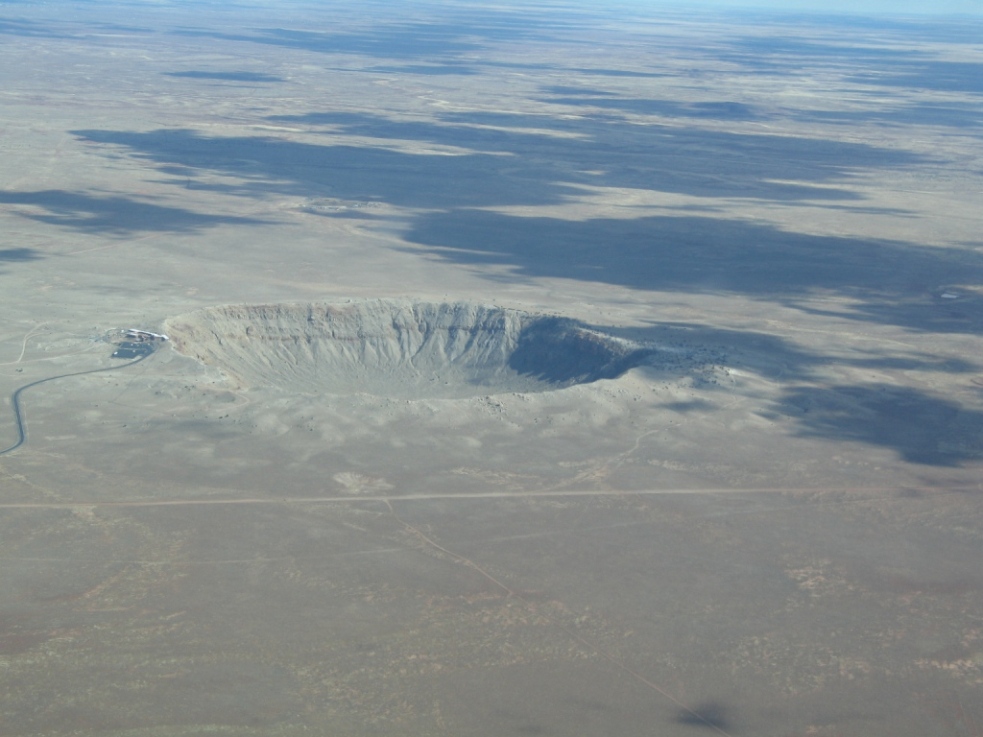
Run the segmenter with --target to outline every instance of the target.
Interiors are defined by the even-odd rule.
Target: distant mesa
[[[643,362],[651,351],[571,319],[464,302],[434,303],[405,300],[369,300],[340,304],[281,304],[225,306],[205,309],[168,320],[167,331],[177,351],[220,369],[242,386],[270,386],[297,393],[353,394],[360,393],[405,399],[456,398],[512,392],[541,392],[617,377]]]

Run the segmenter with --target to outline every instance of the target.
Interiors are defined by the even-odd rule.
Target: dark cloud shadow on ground
[[[172,184],[256,198],[276,194],[377,202],[436,211],[415,215],[405,238],[441,259],[476,266],[504,266],[512,277],[556,277],[613,284],[643,290],[735,293],[815,311],[816,294],[851,300],[849,307],[837,303],[835,316],[942,332],[970,332],[981,329],[969,296],[958,305],[940,302],[933,293],[942,284],[978,284],[983,276],[983,258],[971,248],[938,250],[901,242],[821,236],[781,231],[767,225],[698,215],[574,221],[545,217],[518,217],[479,209],[503,205],[558,205],[582,196],[581,186],[625,187],[709,197],[723,196],[784,201],[813,197],[838,208],[857,195],[830,186],[867,167],[903,167],[921,161],[917,156],[862,144],[633,125],[614,120],[567,121],[548,116],[497,114],[450,114],[437,122],[402,122],[375,115],[343,113],[310,113],[291,116],[270,116],[270,120],[324,127],[325,141],[339,134],[378,139],[366,145],[322,145],[268,137],[208,137],[187,129],[140,132],[95,130],[75,132],[86,141],[116,147],[174,177]],[[82,227],[108,227],[113,219],[71,213],[94,206],[88,201],[79,205],[56,203],[48,220]],[[459,147],[461,155],[413,153],[406,141]],[[205,225],[204,216],[190,215],[186,227]]]
[[[929,370],[969,376],[983,372],[983,366],[968,361],[945,359],[930,355],[884,356],[871,351],[869,356],[856,356],[854,349],[842,355],[824,355],[775,335],[741,330],[724,329],[697,323],[660,322],[654,316],[649,327],[625,330],[627,336],[655,347],[647,364],[635,369],[656,383],[670,376],[689,376],[703,392],[703,398],[660,405],[680,413],[715,410],[714,393],[729,401],[730,394],[725,381],[707,368],[726,367],[762,377],[786,387],[779,398],[758,412],[764,418],[778,422],[792,422],[795,435],[890,448],[907,462],[936,466],[957,466],[983,457],[983,412],[919,389],[877,383],[824,385],[822,367],[829,366],[923,371]]]
[[[644,71],[606,68],[580,67],[569,68],[569,72],[580,74],[618,78],[664,78],[673,76],[664,72],[648,72]]]
[[[730,714],[732,710],[722,703],[714,701],[708,701],[696,705],[691,708],[679,710],[674,719],[675,723],[687,726],[701,728],[718,734],[732,730],[734,726]]]
[[[0,264],[5,263],[20,263],[38,260],[42,258],[39,252],[34,249],[21,247],[19,248],[12,248],[0,249]],[[4,273],[1,268],[0,273]]]
[[[596,136],[582,140],[552,136],[550,132],[494,130],[466,124],[401,123],[369,116],[353,122],[350,115],[336,132],[381,138],[377,145],[321,145],[267,137],[208,137],[187,129],[140,132],[92,130],[74,132],[86,141],[123,147],[136,157],[162,165],[236,177],[240,182],[212,186],[217,190],[244,196],[265,196],[271,193],[379,199],[394,205],[436,209],[517,204],[532,205],[556,204],[584,194],[578,186],[627,188],[679,193],[701,197],[735,197],[776,201],[821,200],[857,200],[857,194],[834,186],[811,186],[842,181],[859,167],[903,165],[915,158],[865,145],[779,137],[649,127],[618,137],[616,123],[592,129]],[[394,141],[404,148],[407,141],[465,148],[459,156],[395,150]],[[550,127],[550,117],[510,122]],[[294,116],[274,116],[272,121],[299,122]],[[186,179],[176,178],[173,183],[186,186]]]
[[[30,21],[22,20],[0,19],[0,34],[16,36],[29,37],[48,38],[52,39],[59,38],[69,38],[70,36],[56,32],[47,26]]]
[[[976,266],[968,266],[965,272],[952,271],[935,272],[941,277],[938,284],[930,283],[931,273],[921,283],[930,289],[921,291],[916,288],[910,293],[901,293],[884,290],[868,294],[864,299],[853,305],[847,317],[877,323],[900,325],[926,332],[975,334],[983,332],[983,297],[974,292],[960,292],[958,300],[950,300],[941,296],[945,290],[937,288],[946,283],[976,286],[982,283]],[[796,306],[808,315],[844,316],[839,312],[821,310],[813,306]]]
[[[937,126],[966,129],[983,127],[983,107],[967,103],[949,102],[945,103],[931,102],[921,102],[878,109],[839,111],[835,110],[819,111],[803,111],[795,115],[797,121],[839,123],[852,126],[870,122],[884,123],[899,126],[910,125]]]
[[[212,72],[208,71],[186,71],[182,72],[167,72],[163,75],[171,77],[222,81],[245,82],[267,83],[280,82],[285,81],[280,77],[262,73],[243,71]]]
[[[835,42],[827,40],[793,35],[768,35],[746,35],[722,42],[725,49],[730,48],[741,54],[740,59],[753,63],[757,61],[767,62],[774,57],[813,62],[820,60],[861,60],[867,65],[881,61],[910,63],[913,58],[925,57],[929,52],[914,50],[890,44],[864,43],[865,36],[857,37],[852,33]],[[856,32],[862,28],[853,24],[845,26],[848,30]],[[723,58],[733,58],[725,53]]]
[[[400,206],[430,208],[476,207],[491,204],[551,204],[578,192],[566,183],[542,180],[552,173],[512,158],[490,153],[478,153],[455,156],[407,153],[389,148],[345,145],[321,145],[257,137],[211,138],[184,129],[140,133],[113,131],[76,131],[86,141],[123,146],[139,158],[171,167],[184,167],[206,174],[218,174],[236,177],[237,183],[219,184],[193,181],[191,186],[237,195],[263,197],[275,193],[308,197],[325,196],[357,200],[372,199]],[[507,186],[507,177],[525,179],[520,186]],[[175,178],[172,183],[188,187],[186,177]]]
[[[462,129],[450,139],[474,126],[529,127],[554,130],[580,137],[572,139],[538,137],[531,142],[534,148],[559,161],[571,160],[583,163],[583,167],[604,170],[607,175],[583,183],[633,187],[706,196],[731,196],[781,200],[798,199],[855,199],[852,193],[833,187],[816,188],[809,184],[833,184],[845,181],[852,173],[869,168],[903,168],[925,161],[916,154],[869,145],[823,139],[767,134],[751,134],[656,125],[634,125],[614,116],[567,120],[551,116],[530,116],[490,113],[457,113],[445,115],[433,132],[441,136],[450,123]],[[698,110],[682,105],[679,113],[711,118],[726,114],[726,109],[712,103]],[[527,146],[514,145],[515,153],[534,155],[536,151]],[[504,150],[523,140],[512,134]]]
[[[850,79],[853,83],[871,85],[910,88],[921,90],[983,94],[983,62],[957,62],[932,60],[900,65],[896,68],[888,68],[872,74],[866,73],[855,75]]]
[[[849,79],[855,84],[874,85],[881,87],[900,87],[937,92],[965,92],[977,95],[983,94],[983,62],[932,61],[905,65],[899,69],[889,69],[872,74],[867,73],[855,75]]]
[[[475,210],[421,214],[404,238],[430,250],[436,258],[479,267],[493,265],[507,267],[507,279],[546,277],[600,282],[644,290],[739,294],[796,307],[806,299],[821,295],[852,300],[850,309],[833,313],[839,317],[901,325],[913,329],[946,332],[976,332],[983,315],[972,321],[945,315],[950,306],[933,297],[933,290],[943,283],[983,284],[983,256],[974,250],[937,249],[900,242],[813,235],[783,231],[768,225],[704,216],[659,216],[634,219],[597,219],[574,221],[543,217],[521,217]]]
[[[429,76],[472,76],[480,73],[472,66],[457,64],[415,64],[400,66],[381,66],[371,67],[360,71],[368,73],[403,74],[409,74]]]
[[[758,120],[763,117],[750,106],[742,103],[725,101],[684,103],[668,100],[620,98],[582,96],[578,97],[563,97],[549,98],[543,101],[555,104],[591,107],[637,114],[673,117],[703,118],[730,121]]]
[[[138,33],[145,34],[153,33],[157,32],[153,28],[135,26],[113,23],[97,23],[96,26],[101,29],[127,33]]]
[[[723,328],[697,323],[661,320],[654,315],[647,327],[620,329],[598,326],[601,331],[657,347],[657,360],[652,364],[659,372],[679,365],[690,365],[694,359],[693,346],[701,346],[699,360],[710,365],[717,364],[740,369],[772,380],[791,381],[806,381],[816,378],[815,369],[831,365],[886,370],[933,371],[955,374],[977,374],[983,371],[983,357],[980,362],[940,357],[934,354],[915,352],[887,356],[873,348],[867,354],[860,354],[854,349],[847,354],[831,355],[818,354],[773,334]]]
[[[506,179],[500,185],[509,190],[527,183],[542,193],[552,189],[562,195],[570,194],[570,185],[624,187],[681,193],[703,197],[737,197],[781,201],[804,200],[857,200],[857,194],[835,186],[857,172],[871,168],[904,168],[925,160],[916,154],[859,143],[766,134],[749,134],[656,125],[640,126],[612,117],[565,119],[551,115],[519,115],[503,113],[450,113],[433,122],[400,121],[369,114],[317,112],[298,115],[270,116],[269,120],[329,127],[325,135],[352,134],[382,139],[420,141],[512,156],[492,162],[501,174],[518,181],[511,187]],[[138,152],[156,144],[151,140],[120,132],[115,140]],[[82,131],[88,139],[115,142],[110,131]],[[722,114],[716,107],[699,111],[706,117]],[[421,171],[428,166],[427,157],[415,157]],[[436,198],[431,207],[446,206]],[[485,204],[497,204],[492,197]]]
[[[619,69],[599,67],[571,67],[548,63],[516,62],[483,59],[474,63],[474,67],[483,67],[529,71],[547,71],[565,75],[577,75],[618,78],[642,79],[668,78],[674,75],[664,72],[652,72],[635,69]]]
[[[798,434],[805,437],[819,437],[891,448],[908,462],[936,466],[957,466],[963,462],[983,457],[979,439],[983,434],[983,412],[962,407],[952,401],[910,388],[884,384],[821,387],[802,387],[790,389],[785,398],[782,411],[791,414],[799,425]]]
[[[259,224],[264,221],[251,218],[203,214],[180,208],[153,204],[122,196],[96,196],[59,190],[46,190],[27,192],[0,192],[0,203],[38,208],[43,212],[16,211],[18,215],[32,220],[79,231],[119,236],[142,232],[192,232],[205,228],[226,224],[248,225]]]
[[[903,74],[916,86],[930,89],[953,89],[950,76],[955,72],[961,81],[956,88],[961,88],[968,77],[950,65],[954,63],[938,59],[932,44],[976,44],[983,33],[983,22],[977,18],[952,19],[910,18],[870,18],[814,15],[804,16],[799,19],[778,13],[763,13],[756,18],[746,17],[735,20],[734,28],[739,35],[721,38],[711,53],[714,58],[739,64],[747,69],[776,74],[800,73],[806,69],[833,68],[852,73],[857,69],[873,70],[878,75]],[[758,32],[751,34],[743,32],[753,20],[757,22]],[[933,86],[934,74],[939,74],[938,86]],[[899,77],[899,83],[910,86]]]
[[[799,15],[796,24],[806,24],[839,34],[843,31],[872,31],[877,35],[870,36],[868,43],[876,50],[887,44],[915,39],[946,43],[977,43],[983,28],[983,19],[977,16],[961,15],[891,15],[883,14],[862,16],[854,14],[844,15],[811,13]],[[837,36],[833,42],[842,44],[847,40],[844,36]],[[783,22],[780,15],[771,14],[774,19]],[[915,51],[905,48],[902,53]]]
[[[0,249],[0,262],[22,262],[40,259],[41,257],[35,249],[27,248],[8,248],[4,249]]]
[[[570,95],[575,96],[610,97],[618,97],[617,93],[594,88],[562,85],[550,85],[542,88],[542,91],[548,94],[562,96]]]
[[[835,70],[845,74],[843,82],[845,86],[906,88],[916,93],[927,91],[958,93],[983,94],[983,61],[955,61],[937,58],[937,52],[928,45],[922,48],[912,48],[912,42],[967,43],[972,35],[978,40],[983,34],[983,22],[967,19],[967,27],[958,30],[954,25],[912,25],[895,26],[892,34],[884,38],[865,34],[869,29],[844,24],[843,38],[833,41],[775,34],[747,36],[724,40],[712,57],[739,64],[746,68],[777,75],[815,73],[824,70]]]

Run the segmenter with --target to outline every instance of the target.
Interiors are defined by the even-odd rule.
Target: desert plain
[[[192,3],[0,3],[0,735],[139,737],[183,735],[983,735],[983,22],[979,18],[863,17],[621,6],[431,2],[196,4]],[[143,356],[113,357],[131,328],[168,335]]]

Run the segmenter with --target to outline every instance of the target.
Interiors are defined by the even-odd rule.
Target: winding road
[[[13,452],[26,443],[27,433],[20,404],[20,396],[27,389],[63,378],[117,370],[134,365],[153,355],[155,350],[126,363],[90,370],[62,374],[41,379],[24,385],[15,390],[11,396],[11,403],[14,420],[17,431],[17,441],[12,445],[0,451],[0,456]]]

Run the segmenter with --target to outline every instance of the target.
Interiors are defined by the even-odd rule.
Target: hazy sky
[[[707,4],[737,8],[768,8],[794,11],[798,10],[857,13],[923,14],[943,14],[966,13],[983,14],[983,0],[706,0]]]
[[[754,9],[761,8],[790,11],[813,11],[830,13],[889,14],[929,14],[933,15],[972,14],[983,16],[983,0],[692,0],[617,0],[617,2],[655,7],[666,6],[724,7],[737,9],[744,8]],[[285,0],[239,0],[235,5],[249,7],[274,7]],[[35,0],[0,0],[0,8],[12,4],[34,4]],[[139,5],[167,5],[166,0],[130,0]],[[522,6],[528,4],[528,0],[500,0],[501,4]],[[389,0],[402,7],[412,6],[418,0]],[[589,5],[595,4],[594,0],[571,0],[572,4],[583,3]],[[71,0],[62,3],[69,6],[77,4],[78,0]],[[178,0],[183,4],[193,4],[196,0]],[[221,5],[220,1],[210,2],[206,4]],[[468,0],[458,0],[463,4],[467,5]]]

